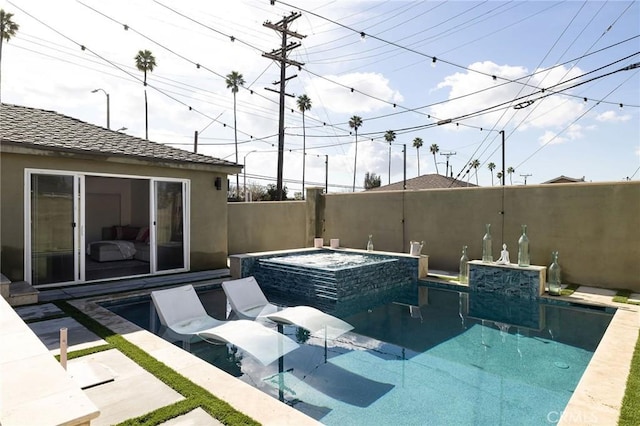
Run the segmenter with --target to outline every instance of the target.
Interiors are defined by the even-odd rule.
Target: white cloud
[[[538,138],[540,145],[555,144],[559,144],[563,143],[567,141],[567,139],[562,137],[555,132],[547,130],[548,131],[545,131],[543,135]]]
[[[582,102],[556,94],[540,99],[545,94],[539,93],[529,98],[524,97],[540,89],[553,87],[555,91],[562,89],[563,85],[556,86],[559,82],[568,80],[583,73],[579,68],[568,69],[563,66],[547,70],[540,69],[529,79],[522,78],[530,73],[525,67],[496,64],[490,61],[472,63],[469,68],[478,72],[470,71],[456,73],[447,77],[437,85],[438,89],[449,88],[449,101],[431,108],[431,115],[439,119],[454,118],[477,112],[500,105],[495,112],[484,112],[479,116],[465,120],[464,123],[484,127],[496,125],[503,126],[509,119],[512,126],[518,126],[519,130],[530,128],[546,128],[552,126],[563,126],[569,124],[583,113],[585,108]],[[518,110],[513,109],[513,105],[528,99],[535,99],[534,104]],[[522,83],[505,83],[505,80],[518,81]],[[497,80],[492,80],[491,75],[498,76]]]
[[[627,114],[622,115],[613,110],[609,110],[602,113],[597,116],[596,119],[601,122],[623,122],[627,121],[631,119],[631,115]]]
[[[317,77],[310,80],[306,87],[307,92],[322,93],[322,100],[323,106],[333,112],[349,114],[356,113],[369,113],[389,106],[384,102],[399,103],[403,101],[402,95],[397,91],[392,89],[389,84],[389,80],[380,73],[352,73],[339,76],[332,75],[324,76],[329,80],[336,82],[344,86],[358,90],[353,92],[346,88],[335,84],[322,78]],[[365,96],[356,91],[366,93],[371,96]]]
[[[538,139],[541,145],[552,144],[559,144],[584,138],[583,127],[577,124],[573,124],[566,129],[566,131],[556,132],[548,130],[541,136]]]

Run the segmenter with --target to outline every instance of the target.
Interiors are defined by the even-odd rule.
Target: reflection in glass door
[[[78,269],[75,243],[77,239],[77,224],[75,200],[74,196],[77,192],[77,178],[71,175],[59,175],[31,174],[31,181],[30,202],[31,206],[30,251],[30,262],[31,284],[36,285],[76,281]]]
[[[184,213],[184,186],[183,182],[175,181],[155,181],[155,198],[156,202],[155,217],[156,270],[159,271],[185,268]]]

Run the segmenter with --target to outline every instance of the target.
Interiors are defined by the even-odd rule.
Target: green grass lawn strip
[[[630,290],[622,289],[618,290],[616,294],[613,298],[613,302],[620,303],[627,303],[629,298],[632,293]]]
[[[579,285],[577,284],[568,284],[567,287],[561,290],[561,295],[564,296],[568,296],[573,294],[579,287]]]
[[[67,360],[72,360],[70,359],[78,358],[96,353],[112,349],[115,348],[109,343],[102,345],[84,349],[72,351],[67,353]],[[60,355],[56,355],[55,357],[59,362],[60,358]]]
[[[635,426],[640,425],[640,332],[639,332],[631,364],[630,373],[628,377],[625,393],[622,403],[621,412],[618,424],[620,426]]]
[[[235,409],[206,390],[192,382],[163,363],[157,360],[141,349],[96,321],[66,302],[56,302],[57,306],[104,340],[134,361],[140,366],[186,398],[188,402],[173,404],[150,413],[151,417],[141,416],[142,423],[138,422],[134,424],[156,425],[186,412],[183,412],[184,407],[192,407],[188,411],[198,406],[202,407],[207,412],[224,424],[231,425],[258,425],[259,423]],[[160,420],[160,415],[169,416]],[[178,405],[179,409],[170,408]]]

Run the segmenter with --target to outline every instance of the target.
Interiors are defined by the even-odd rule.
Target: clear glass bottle
[[[530,266],[530,258],[529,241],[528,237],[526,233],[527,229],[527,225],[522,225],[522,234],[518,241],[518,266]]]
[[[367,251],[373,251],[374,247],[373,244],[372,235],[370,234],[368,238],[367,247],[366,245]]]
[[[492,241],[490,231],[490,224],[486,224],[486,232],[483,238],[483,242],[482,249],[483,247],[482,256],[482,262],[493,262],[492,249]]]
[[[561,269],[558,263],[558,251],[554,251],[552,254],[552,263],[548,268],[547,277],[547,281],[550,295],[558,296],[561,295]]]
[[[462,255],[460,259],[459,268],[459,282],[462,284],[468,284],[468,262],[469,260],[467,254],[467,246],[465,245],[462,249]]]

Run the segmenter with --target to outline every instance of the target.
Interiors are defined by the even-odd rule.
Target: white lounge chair
[[[208,315],[192,285],[187,285],[179,287],[154,291],[150,294],[162,325],[183,341],[183,346],[187,349],[192,338],[197,337],[211,343],[229,343],[238,347],[257,359],[263,364],[267,365],[300,346],[294,341],[274,330],[252,321],[247,320],[227,321],[220,321]]]
[[[241,318],[253,319],[260,318],[266,318],[276,323],[299,326],[318,336],[330,339],[334,339],[354,328],[352,325],[340,319],[325,313],[315,308],[307,306],[299,306],[283,308],[270,304],[253,276],[245,278],[222,282],[222,286],[233,311]]]

